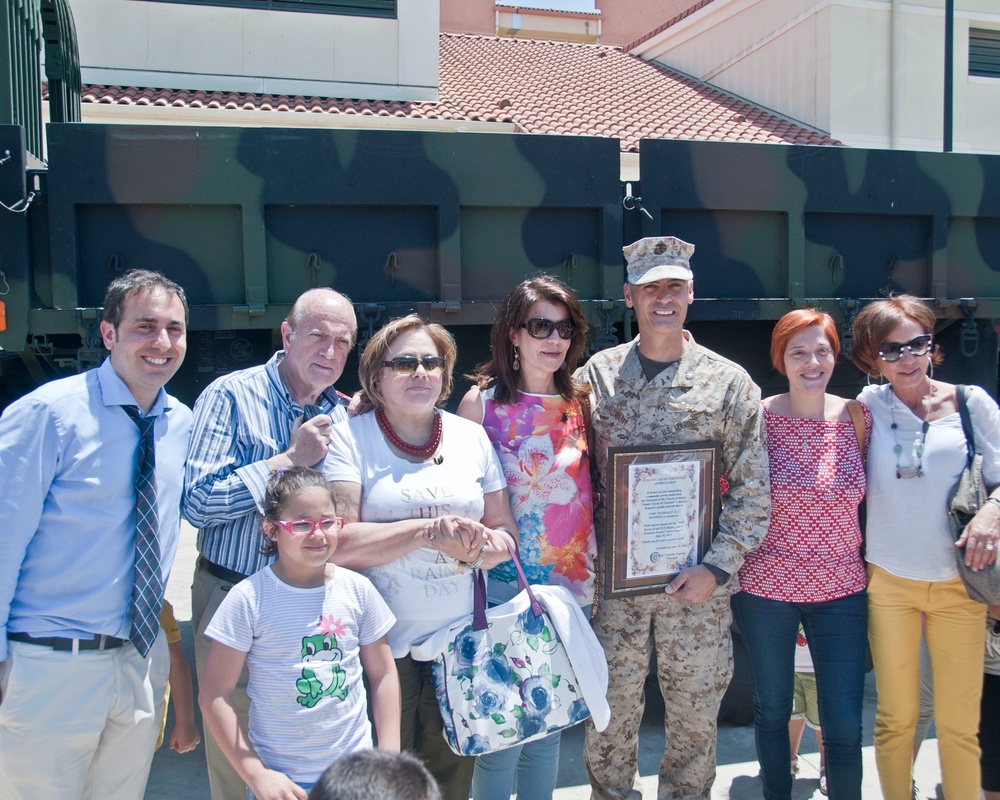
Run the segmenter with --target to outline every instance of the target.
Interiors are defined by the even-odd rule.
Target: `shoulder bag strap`
[[[865,419],[861,404],[856,400],[847,400],[846,403],[854,428],[859,448],[860,457],[863,470],[867,472],[867,453],[868,445]],[[863,497],[858,507],[859,526],[862,540],[861,553],[863,559],[866,552],[866,501]]]
[[[967,449],[967,462],[971,464],[975,454],[975,437],[970,415],[967,404],[966,393],[966,387],[960,384],[956,386],[956,397],[963,430],[966,439]]]
[[[846,403],[855,431],[857,439],[863,467],[866,469],[867,442],[865,418],[861,405],[857,400],[848,400]]]
[[[589,390],[582,396],[579,402],[584,424],[587,442],[588,454],[593,492],[597,491],[599,477],[597,469],[597,465],[594,434],[592,424],[591,404]]]
[[[588,386],[588,390],[579,401],[584,423],[587,443],[588,457],[590,467],[592,490],[592,505],[596,505],[600,502],[599,489],[599,474],[597,464],[594,433],[591,418],[591,411],[590,392]],[[594,565],[595,570],[594,597],[591,608],[590,620],[595,619],[600,606],[603,580],[600,559],[596,557]]]

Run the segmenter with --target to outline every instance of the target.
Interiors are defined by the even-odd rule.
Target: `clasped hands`
[[[493,540],[492,531],[481,522],[455,515],[446,515],[429,520],[423,532],[423,537],[426,542],[440,552],[460,562],[473,563],[488,550]]]

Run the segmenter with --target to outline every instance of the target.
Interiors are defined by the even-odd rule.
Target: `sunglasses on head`
[[[445,367],[445,358],[440,356],[425,356],[421,357],[411,356],[397,356],[389,360],[382,362],[382,366],[391,368],[395,374],[407,376],[415,374],[418,366],[422,366],[428,375],[434,375],[442,373]]]
[[[314,522],[314,521],[306,519],[294,520],[287,521],[281,520],[273,520],[272,523],[291,534],[299,536],[310,535],[318,528],[324,533],[328,533],[342,530],[345,524],[345,519],[337,517]]]
[[[558,321],[554,321],[544,318],[533,318],[520,325],[521,328],[525,328],[531,337],[537,339],[545,339],[549,338],[555,329],[561,339],[567,340],[573,338],[577,328],[571,319],[565,319]]]
[[[922,334],[904,343],[887,342],[882,345],[878,352],[882,360],[889,363],[893,363],[901,359],[906,349],[914,356],[922,356],[927,354],[933,345],[933,336],[929,334]]]

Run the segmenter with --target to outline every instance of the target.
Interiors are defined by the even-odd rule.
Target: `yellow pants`
[[[941,582],[926,582],[900,578],[874,565],[868,565],[869,637],[875,669],[878,694],[875,733],[876,760],[884,800],[910,800],[913,739],[919,713],[919,657],[922,613],[926,621],[926,636],[933,668],[934,708],[944,796],[951,800],[977,800],[980,796],[980,752],[978,744],[979,707],[981,698],[986,607],[970,600],[960,578]]]

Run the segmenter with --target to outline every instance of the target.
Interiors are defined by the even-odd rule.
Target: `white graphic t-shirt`
[[[248,694],[250,698],[249,738],[265,766],[281,772],[300,785],[314,783],[333,760],[348,753],[373,747],[360,659],[360,646],[370,644],[386,634],[396,620],[367,577],[338,566],[326,585],[306,590],[285,584],[267,567],[232,587],[206,629],[207,636],[246,654],[249,673]]]
[[[393,454],[378,427],[373,411],[335,425],[324,472],[330,480],[357,483],[362,486],[360,520],[367,522],[394,522],[402,519],[429,518],[452,514],[481,521],[484,511],[484,494],[507,487],[496,453],[481,426],[443,411],[443,435],[437,458],[414,464]],[[428,545],[386,564],[364,570],[398,620],[388,636],[395,659],[408,655],[411,645],[448,624],[472,613],[472,570],[459,571],[459,563]]]

